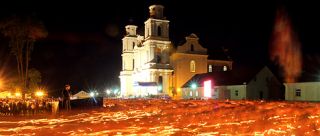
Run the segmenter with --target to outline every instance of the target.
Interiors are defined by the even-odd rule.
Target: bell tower
[[[122,70],[120,73],[121,91],[121,95],[124,96],[133,95],[133,86],[132,88],[133,82],[132,75],[135,67],[134,62],[134,49],[138,42],[136,32],[137,26],[133,25],[128,25],[124,28],[126,29],[126,34],[122,41],[123,48],[122,49]]]
[[[148,20],[145,23],[145,35],[146,39],[165,40],[169,41],[169,20],[165,20],[167,19],[163,16],[163,11],[164,7],[161,5],[152,5],[150,6],[149,7],[149,12],[150,16]]]
[[[124,28],[126,28],[126,35],[122,40],[123,49],[122,52],[123,70],[131,70],[131,72],[134,68],[134,61],[133,52],[134,48],[137,44],[137,37],[136,32],[137,26],[133,25],[128,25]]]
[[[171,86],[170,81],[171,83],[171,76],[173,71],[170,62],[170,56],[171,42],[169,38],[169,21],[164,16],[164,6],[160,5],[150,5],[149,8],[149,18],[144,22],[145,26],[145,37],[143,45],[148,55],[148,61],[145,62],[147,68],[143,72],[149,77],[147,82],[155,82],[158,86],[158,93],[162,93],[171,94],[170,90]]]

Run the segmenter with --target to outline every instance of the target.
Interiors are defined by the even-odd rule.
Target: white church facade
[[[232,67],[232,61],[225,61],[221,60],[217,61],[213,60],[208,60],[207,50],[200,45],[198,41],[199,38],[194,34],[192,34],[186,38],[186,43],[183,45],[175,49],[169,38],[169,21],[164,17],[163,12],[164,7],[161,5],[153,5],[149,7],[150,12],[150,16],[144,23],[144,36],[136,34],[137,26],[133,25],[126,25],[126,34],[122,40],[122,69],[120,73],[121,97],[144,97],[150,95],[166,94],[172,96],[181,96],[180,87],[192,77],[196,74],[208,72],[208,66],[212,69],[213,63],[217,62],[230,68]]]

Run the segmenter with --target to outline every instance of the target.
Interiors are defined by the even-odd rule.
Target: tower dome
[[[135,36],[136,35],[136,31],[137,27],[136,25],[128,25],[124,28],[126,28],[126,35]]]
[[[164,6],[160,5],[151,5],[150,7],[149,5],[150,18],[161,19],[163,19],[163,12]]]

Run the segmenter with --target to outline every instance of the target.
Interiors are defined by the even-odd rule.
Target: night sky
[[[294,30],[297,34],[302,47],[304,62],[304,70],[314,71],[320,69],[319,45],[320,15],[320,9],[315,2],[296,1],[292,2],[286,1],[274,1],[270,0],[260,1],[227,1],[221,2],[205,0],[199,1],[188,1],[175,0],[159,1],[117,0],[117,2],[104,1],[66,2],[53,1],[16,3],[6,4],[1,4],[0,9],[0,19],[15,14],[33,14],[43,21],[47,29],[49,34],[47,38],[36,43],[35,49],[32,54],[31,67],[39,70],[42,74],[42,84],[49,87],[50,92],[54,92],[62,88],[65,83],[70,83],[75,90],[84,89],[86,90],[95,88],[99,90],[115,85],[119,85],[119,80],[118,76],[121,69],[121,40],[124,34],[124,28],[126,24],[133,24],[138,25],[138,33],[143,34],[143,22],[148,18],[149,12],[148,6],[154,4],[161,4],[165,6],[164,13],[168,20],[170,20],[170,38],[175,45],[183,43],[184,37],[192,33],[197,34],[200,38],[200,43],[207,48],[212,55],[215,49],[223,47],[229,49],[229,53],[234,62],[235,66],[243,65],[268,64],[270,63],[268,52],[273,29],[276,10],[279,7],[285,7],[291,19]],[[0,65],[2,70],[10,76],[10,71],[15,70],[15,61],[14,56],[10,55],[8,45],[1,44],[0,49]],[[0,43],[4,43],[2,38]]]

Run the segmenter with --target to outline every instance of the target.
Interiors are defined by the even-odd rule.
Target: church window
[[[133,58],[133,63],[132,70],[134,70],[135,62]]]
[[[238,96],[239,95],[239,91],[237,90],[235,90],[235,96]]]
[[[160,26],[158,26],[158,36],[161,36],[162,31]]]
[[[158,91],[162,92],[163,88],[162,89],[163,82],[163,78],[164,77],[160,76],[158,78],[158,83],[160,87],[157,88],[161,90]]]
[[[208,70],[208,72],[212,72],[212,65],[209,65]]]
[[[196,96],[198,96],[198,91],[196,91]]]
[[[196,65],[194,60],[193,60],[191,61],[190,62],[190,72],[195,72],[196,70]]]
[[[192,91],[190,91],[190,96],[192,96]]]
[[[227,66],[223,66],[223,71],[227,71],[228,70]]]
[[[157,58],[156,62],[159,63],[161,62],[161,58],[158,54],[157,57]]]
[[[161,86],[163,82],[163,80],[162,75],[161,77],[160,75],[158,81]]]
[[[194,46],[195,45],[191,44],[191,49],[189,50],[194,51]]]
[[[134,50],[135,42],[133,42],[132,46],[132,50],[133,48]]]

